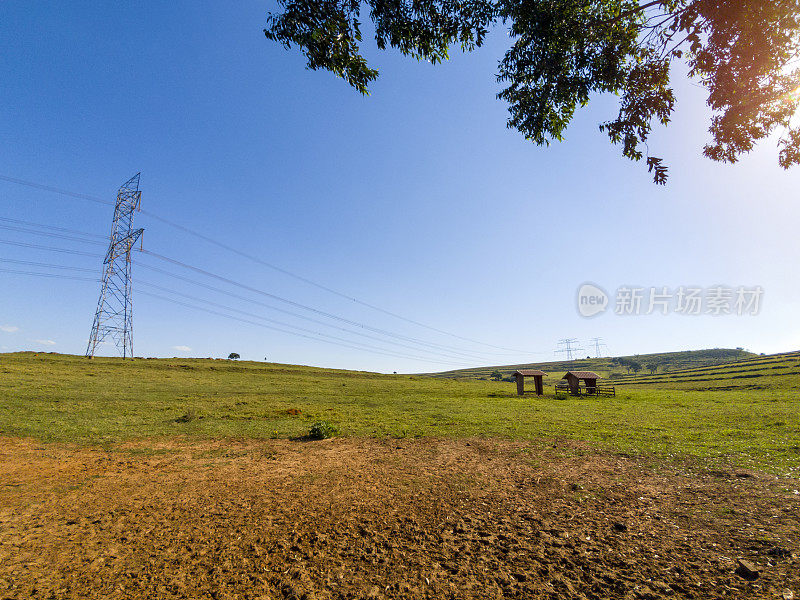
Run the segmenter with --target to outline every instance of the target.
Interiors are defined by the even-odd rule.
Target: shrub
[[[318,440],[331,438],[338,435],[339,431],[336,426],[326,421],[319,421],[312,424],[309,433],[309,438]]]

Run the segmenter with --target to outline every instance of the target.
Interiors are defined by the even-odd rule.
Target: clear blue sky
[[[224,285],[139,254],[134,258],[135,351],[142,356],[225,356],[234,351],[249,359],[385,371],[429,371],[458,365],[499,364],[553,359],[558,338],[604,338],[612,355],[741,345],[758,353],[800,349],[800,286],[797,275],[800,171],[783,172],[777,165],[772,141],[734,166],[714,164],[700,156],[708,125],[703,91],[676,77],[679,107],[671,127],[655,132],[649,147],[668,162],[672,173],[667,187],[655,187],[643,165],[624,160],[596,126],[615,113],[613,98],[600,98],[576,117],[563,143],[540,149],[505,127],[506,106],[496,98],[495,66],[509,40],[503,31],[495,31],[485,48],[436,67],[366,47],[381,76],[366,99],[329,73],[304,71],[302,56],[267,41],[261,32],[270,3],[155,2],[103,5],[93,2],[48,3],[6,0],[0,4],[0,174],[113,200],[117,186],[141,170],[143,208],[312,280],[414,320],[496,346],[526,351],[510,353],[436,333],[327,293],[173,229],[147,215],[137,215],[146,248],[326,312],[471,355],[457,360],[367,339],[232,298],[137,267],[147,263],[214,285]],[[83,353],[99,291],[97,283],[0,273],[0,349]],[[577,287],[588,280],[612,292],[620,286],[763,286],[763,308],[756,317],[655,315],[579,317],[574,304]],[[0,181],[0,216],[107,235],[111,218],[110,207]],[[244,311],[423,359],[415,360],[332,345],[246,324],[146,296],[138,282],[153,283]],[[101,259],[0,244],[0,258],[93,269],[100,276]],[[103,252],[103,247],[0,229],[0,239]],[[46,272],[58,271],[6,262],[0,268]],[[60,271],[85,278],[93,273]]]

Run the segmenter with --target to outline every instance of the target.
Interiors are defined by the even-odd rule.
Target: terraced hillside
[[[757,359],[759,355],[740,349],[709,349],[701,350],[638,355],[618,357],[591,358],[569,361],[558,361],[482,367],[448,371],[430,374],[431,377],[465,379],[488,379],[493,371],[498,370],[505,376],[509,376],[519,369],[538,369],[550,374],[561,374],[568,370],[588,370],[596,372],[602,376],[609,377],[615,374],[620,377],[626,374],[626,368],[616,362],[621,359],[634,360],[644,365],[657,364],[660,371],[674,372],[681,370],[711,367],[737,362]]]
[[[675,370],[650,374],[626,375],[615,378],[614,383],[618,385],[648,385],[671,388],[703,391],[746,390],[757,390],[777,388],[796,388],[800,390],[800,351],[766,356],[761,356],[726,364]]]

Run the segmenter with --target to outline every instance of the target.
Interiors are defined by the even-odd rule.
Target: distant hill
[[[758,390],[769,389],[797,389],[800,378],[800,352],[784,353],[755,357],[724,364],[682,369],[656,373],[642,372],[636,375],[624,375],[613,379],[616,385],[630,385],[702,391]]]
[[[621,379],[628,375],[628,370],[617,362],[621,359],[639,362],[645,369],[638,374],[640,378],[649,373],[646,366],[650,364],[658,364],[657,373],[667,373],[675,371],[708,367],[755,359],[759,357],[757,354],[739,349],[708,349],[666,353],[633,355],[620,357],[588,358],[569,361],[557,361],[481,367],[448,371],[428,374],[430,377],[464,379],[488,379],[493,371],[498,370],[506,377],[512,375],[517,369],[538,369],[554,375],[571,370],[583,370],[594,371],[603,377]]]

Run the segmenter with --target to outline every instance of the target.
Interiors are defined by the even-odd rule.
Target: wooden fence
[[[578,389],[577,396],[601,396],[612,397],[616,396],[615,386],[606,384],[598,384],[594,386],[587,386],[584,384],[579,384]],[[555,390],[556,394],[563,393],[572,394],[568,382],[560,382],[555,384]]]

